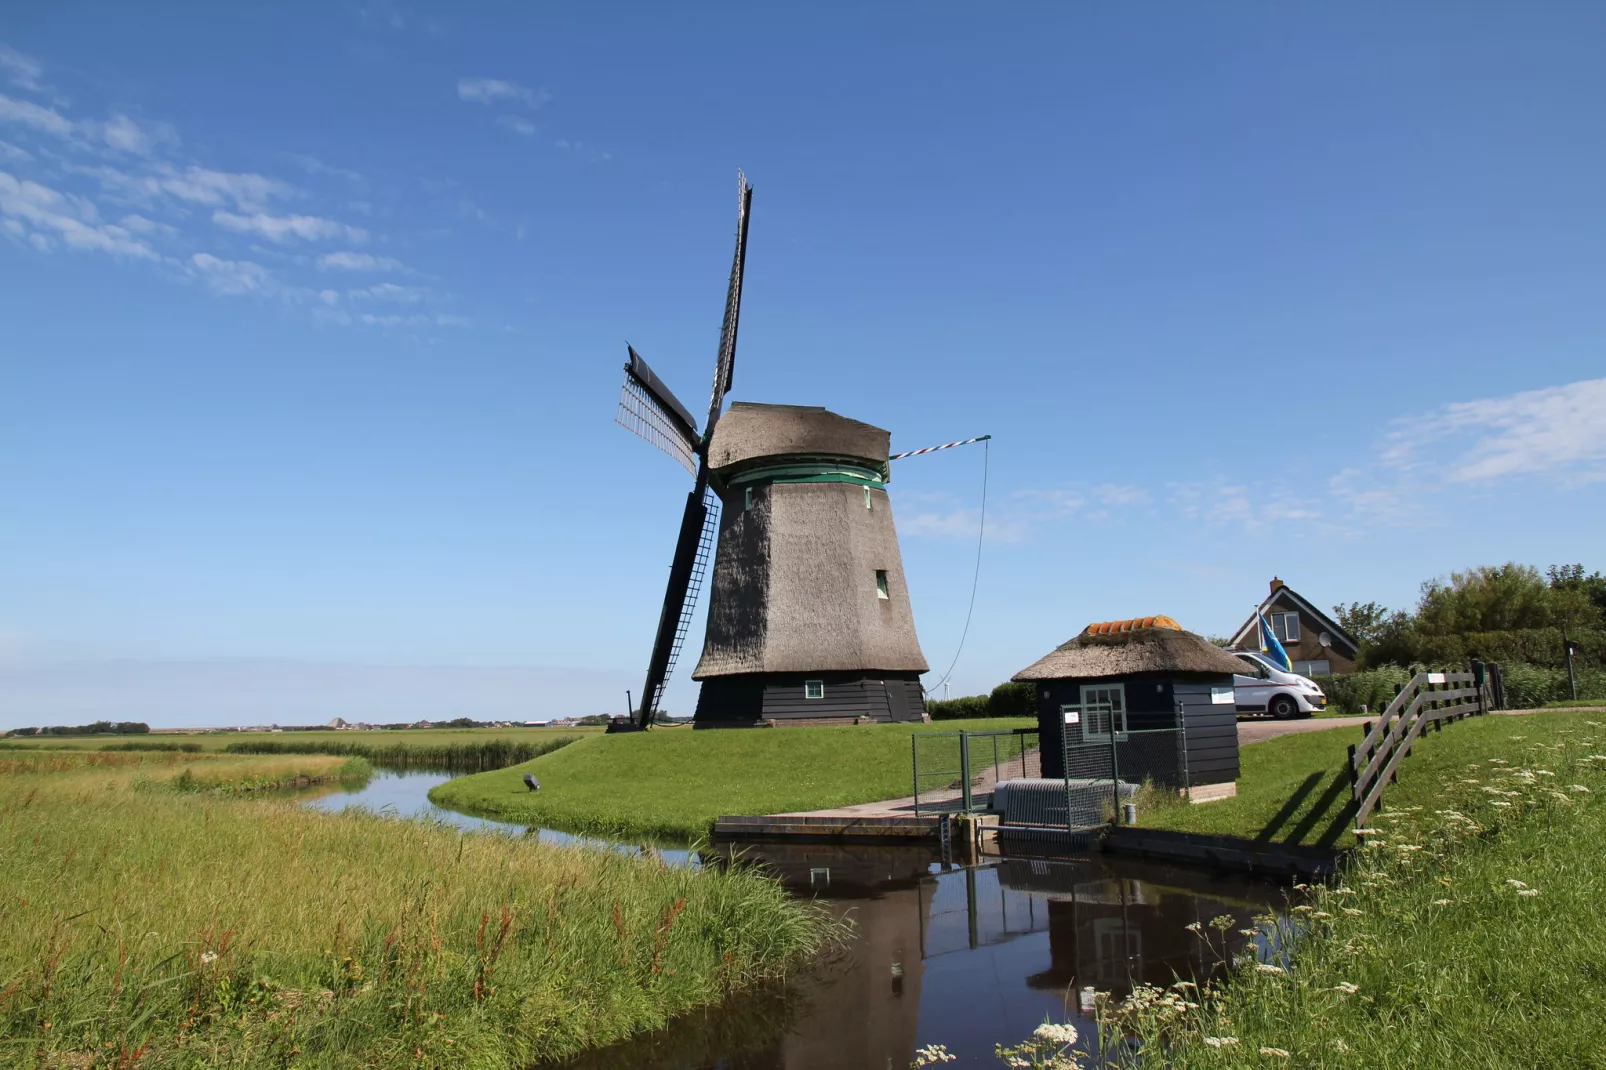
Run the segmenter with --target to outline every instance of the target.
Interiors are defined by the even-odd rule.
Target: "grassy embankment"
[[[599,835],[682,840],[706,836],[717,816],[809,810],[902,797],[911,794],[911,735],[920,732],[950,732],[959,727],[954,721],[928,724],[705,731],[674,730],[589,737],[523,765],[454,780],[434,789],[429,796],[440,805],[506,820]],[[968,731],[1036,726],[1031,719],[963,721]],[[958,769],[957,754],[939,761],[941,746],[922,747],[922,760],[943,768]],[[540,778],[541,791],[530,793],[520,779],[526,771]]]
[[[1355,844],[1346,748],[1364,738],[1362,727],[1350,726],[1320,731],[1292,734],[1245,746],[1241,752],[1241,772],[1237,797],[1201,805],[1176,804],[1152,807],[1140,813],[1141,825],[1201,833],[1240,836],[1281,843],[1347,847]],[[1398,782],[1384,791],[1387,808],[1431,804],[1445,778],[1457,773],[1468,762],[1501,756],[1513,737],[1528,733],[1530,725],[1551,723],[1551,712],[1538,717],[1489,716],[1465,719],[1421,736],[1399,768]]]
[[[358,813],[322,814],[265,795],[193,794],[194,790],[340,769],[351,759],[311,756],[245,757],[165,754],[44,752],[0,757],[0,1065],[216,1067],[508,1067],[604,1045],[772,978],[817,952],[828,933],[812,914],[757,874],[669,869],[651,859],[538,844]]]
[[[1586,712],[1559,711],[1523,718],[1492,717],[1462,722],[1424,740],[1403,766],[1399,782],[1338,886],[1312,888],[1306,905],[1296,907],[1288,957],[1279,968],[1247,963],[1221,990],[1204,996],[1200,1010],[1152,1009],[1124,1017],[1124,1025],[1145,1035],[1152,1065],[1182,1070],[1293,1065],[1308,1067],[1382,1067],[1433,1070],[1527,1066],[1606,1067],[1600,1028],[1606,1014],[1606,789],[1606,726]]]

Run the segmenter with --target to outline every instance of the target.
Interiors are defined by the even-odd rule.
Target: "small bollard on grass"
[[[1135,803],[1123,803],[1123,823],[1128,826],[1135,826],[1137,823],[1137,807]]]
[[[528,790],[533,791],[540,791],[540,784],[537,778],[533,774],[525,773],[522,779]]]

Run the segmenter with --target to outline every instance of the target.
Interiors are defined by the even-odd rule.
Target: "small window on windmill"
[[[744,507],[746,511],[751,511],[752,507],[753,496],[751,487],[747,487],[744,492]]]
[[[806,680],[804,684],[806,699],[824,699],[824,684],[823,680]]]
[[[879,599],[885,600],[889,598],[888,575],[887,570],[876,570],[875,575],[877,595]]]

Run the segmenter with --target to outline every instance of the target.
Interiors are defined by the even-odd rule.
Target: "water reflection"
[[[788,844],[743,847],[740,857],[769,867],[794,894],[816,898],[836,915],[854,919],[856,934],[840,960],[777,991],[680,1020],[668,1029],[563,1065],[579,1068],[628,1067],[749,1070],[902,1069],[919,1046],[941,1042],[961,1058],[954,1066],[995,1067],[993,1044],[1018,1042],[1045,1018],[1073,1021],[1089,1037],[1093,1026],[1078,1010],[1077,991],[1086,984],[1124,996],[1136,981],[1165,985],[1179,977],[1203,979],[1251,941],[1237,930],[1253,928],[1252,916],[1283,902],[1275,885],[1100,855],[1075,861],[1015,860],[970,869],[944,868],[925,848],[841,847]],[[1208,926],[1218,916],[1232,919],[1224,934]],[[1197,921],[1213,943],[1186,928]],[[727,851],[707,860],[714,864],[730,864]]]

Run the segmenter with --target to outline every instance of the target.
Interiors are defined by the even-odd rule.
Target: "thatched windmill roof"
[[[1218,675],[1235,673],[1243,667],[1237,658],[1197,635],[1183,630],[1177,622],[1166,615],[1090,624],[1083,632],[1012,677],[1016,682],[1055,679],[1097,679],[1133,674],[1174,672]]]
[[[797,455],[859,458],[873,465],[887,464],[890,436],[886,430],[833,413],[821,407],[735,402],[717,423],[710,445],[709,462],[714,469],[724,469],[758,459]]]

